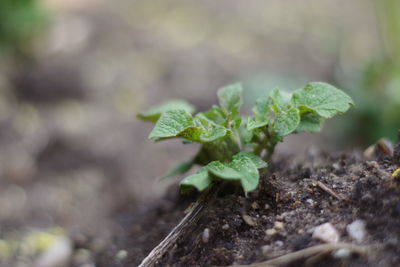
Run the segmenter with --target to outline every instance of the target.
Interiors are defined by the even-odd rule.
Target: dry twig
[[[360,246],[351,244],[343,243],[339,243],[335,244],[324,244],[315,246],[294,252],[269,260],[262,262],[249,265],[235,265],[230,267],[270,267],[282,265],[291,263],[295,262],[299,260],[310,258],[316,255],[321,254],[327,254],[340,249],[347,249],[354,253],[361,255],[367,255],[370,249],[370,246]]]
[[[339,200],[344,200],[344,198],[343,197],[339,195],[323,183],[319,181],[317,182],[317,186],[321,188],[321,189]]]
[[[191,227],[196,224],[199,218],[202,211],[216,194],[220,187],[217,183],[208,190],[204,192],[194,204],[184,218],[180,222],[168,235],[161,243],[155,247],[141,263],[138,267],[152,267],[157,265],[165,254],[176,245],[176,242],[182,237],[187,235]]]

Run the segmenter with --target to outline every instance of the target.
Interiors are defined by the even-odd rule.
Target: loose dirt
[[[360,152],[329,154],[312,150],[302,157],[283,155],[277,157],[272,163],[267,174],[262,177],[259,189],[245,196],[240,189],[228,184],[221,189],[218,195],[204,211],[198,223],[192,227],[189,235],[183,237],[163,258],[158,266],[222,266],[250,264],[263,261],[323,243],[311,236],[317,226],[329,222],[337,230],[340,242],[372,246],[366,255],[361,256],[336,253],[328,253],[319,257],[301,259],[281,266],[400,266],[400,177],[393,177],[392,173],[400,166],[400,146],[396,147],[394,156],[383,155],[373,158],[365,158]],[[106,263],[110,266],[136,266],[168,233],[184,215],[184,210],[196,199],[196,195],[180,196],[175,186],[165,197],[151,207],[133,214],[126,209],[119,214],[121,224],[128,234],[118,240],[120,246],[127,247],[128,257],[122,261],[104,255],[98,258],[99,263]],[[357,241],[350,237],[346,227],[356,220],[362,220],[366,225],[362,240]]]

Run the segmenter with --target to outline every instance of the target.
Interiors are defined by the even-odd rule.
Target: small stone
[[[68,260],[72,254],[72,243],[67,237],[63,236],[59,237],[57,237],[59,238],[53,242],[55,243],[45,251],[42,253],[40,255],[37,259],[35,263],[35,266],[47,267],[57,266],[61,266],[65,264]]]
[[[230,228],[229,224],[224,224],[222,227],[223,230],[228,230]]]
[[[346,259],[350,258],[350,257],[352,254],[351,250],[343,248],[338,250],[333,253],[333,257],[339,259]]]
[[[314,203],[313,199],[307,199],[306,202],[312,206]]]
[[[202,236],[202,242],[204,243],[208,243],[210,236],[210,232],[209,228],[205,228],[203,231]]]
[[[379,167],[379,164],[375,161],[366,161],[366,165],[369,167],[376,169],[380,168]]]
[[[266,203],[264,206],[265,211],[266,210],[269,210],[270,209],[270,205]]]
[[[265,245],[261,247],[262,254],[265,256],[269,256],[267,255],[272,251],[272,247],[269,245]]]
[[[275,242],[275,245],[279,247],[282,247],[284,245],[283,241],[279,240]]]
[[[246,224],[250,226],[255,226],[256,224],[255,220],[250,216],[245,214],[246,215],[242,215],[242,217]]]
[[[313,234],[314,230],[315,232],[316,227],[312,227],[310,228],[306,231],[308,235],[309,234]]]
[[[81,265],[87,263],[89,263],[91,259],[91,253],[89,250],[85,249],[79,249],[74,253],[72,261],[76,265]]]
[[[278,219],[278,216],[277,219],[280,220],[286,221],[286,220],[289,216],[293,215],[292,212],[286,212],[282,213],[279,217],[282,219]]]
[[[393,156],[394,150],[392,142],[387,139],[383,138],[382,138],[377,142],[376,147],[377,145],[377,150],[381,153],[389,156]]]
[[[337,163],[333,163],[332,166],[333,169],[338,170],[340,167],[341,166]]]
[[[282,222],[276,221],[274,224],[274,229],[278,231],[283,231],[284,229],[284,224]]]
[[[105,250],[107,246],[107,241],[105,239],[99,238],[97,238],[93,240],[91,244],[91,250],[95,252],[100,252]]]
[[[355,221],[348,225],[347,225],[346,229],[349,236],[357,242],[360,243],[365,239],[366,233],[366,225],[364,221],[362,220],[355,220]]]
[[[118,261],[122,261],[127,258],[128,254],[129,253],[125,250],[119,250],[116,255],[116,258]]]
[[[272,236],[276,234],[277,234],[277,233],[276,229],[272,229],[274,228],[270,229],[267,229],[265,232],[267,236]]]
[[[252,209],[256,210],[260,208],[258,203],[257,202],[253,202],[251,205]]]
[[[366,149],[365,149],[363,153],[364,157],[368,158],[372,158],[374,156],[375,152],[375,145],[372,145],[370,146]]]
[[[317,239],[327,243],[337,243],[339,240],[339,235],[337,231],[332,224],[328,222],[320,225],[316,227],[312,235],[313,240],[314,239]]]

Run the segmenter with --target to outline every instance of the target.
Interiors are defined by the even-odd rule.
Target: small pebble
[[[275,245],[279,247],[282,247],[284,245],[283,241],[279,240],[275,242]]]
[[[320,225],[316,227],[312,235],[313,240],[314,239],[317,239],[327,243],[337,243],[339,240],[339,235],[337,231],[332,224],[328,222]]]
[[[276,221],[274,224],[274,229],[278,231],[283,231],[284,229],[284,224],[282,222]]]
[[[123,261],[128,256],[128,252],[125,250],[119,250],[116,255],[116,259],[119,261]]]
[[[332,163],[332,168],[336,170],[340,168],[340,165],[338,163],[334,163],[333,165]]]
[[[272,251],[272,247],[269,245],[265,245],[261,247],[262,254],[265,256],[269,256],[267,255]]]
[[[380,168],[379,167],[379,164],[375,161],[366,161],[366,165],[369,167],[376,169]]]
[[[368,158],[372,158],[374,156],[375,152],[375,145],[372,145],[370,146],[366,149],[365,149],[363,153],[364,157]]]
[[[223,230],[228,230],[230,228],[229,224],[224,224],[222,227]]]
[[[209,228],[205,228],[203,231],[202,236],[202,242],[204,243],[208,243],[210,236],[210,232]]]
[[[338,250],[333,253],[333,257],[339,259],[348,259],[352,254],[351,250],[343,248]]]
[[[364,221],[362,220],[355,220],[355,221],[348,225],[347,225],[346,229],[349,236],[357,242],[360,243],[365,239],[366,233],[366,228],[365,230],[366,225]]]
[[[389,156],[393,156],[394,150],[393,144],[389,140],[382,138],[377,142],[376,146],[378,151]]]
[[[242,217],[246,224],[248,224],[250,226],[255,226],[256,224],[255,220],[250,216],[245,214],[245,215],[242,216]]]
[[[278,233],[277,232],[275,229],[267,229],[265,232],[267,236],[272,236]]]
[[[283,213],[276,218],[279,220],[283,220],[284,221],[292,214],[289,212],[285,212]]]
[[[264,207],[265,211],[266,210],[270,209],[270,205],[266,203]]]
[[[313,199],[307,199],[306,201],[308,204],[313,205],[314,203]]]
[[[259,209],[259,204],[257,202],[253,202],[251,205],[252,209],[256,210]]]
[[[106,248],[108,244],[106,240],[101,238],[97,238],[93,240],[90,246],[91,246],[91,250],[94,252],[100,252],[106,249]]]
[[[87,263],[89,263],[91,259],[91,253],[89,250],[85,249],[79,249],[74,253],[72,261],[76,265],[81,265]]]
[[[314,230],[315,232],[316,227],[313,227],[309,228],[306,232],[309,234],[313,234]]]
[[[72,242],[66,237],[62,236],[57,239],[51,247],[50,247],[45,251],[39,255],[35,262],[35,266],[45,267],[60,266],[64,265],[68,261],[72,254]]]

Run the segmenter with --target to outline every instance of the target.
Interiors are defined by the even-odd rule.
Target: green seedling
[[[164,178],[186,173],[196,164],[202,166],[196,173],[186,177],[180,183],[181,191],[186,192],[194,188],[200,191],[207,189],[216,181],[226,180],[239,182],[245,193],[255,190],[259,183],[260,169],[266,168],[277,143],[282,142],[285,136],[292,134],[306,131],[311,132],[319,132],[325,119],[344,113],[354,104],[351,98],[342,91],[328,84],[320,82],[313,82],[300,89],[290,93],[275,89],[269,95],[258,99],[253,109],[253,115],[247,118],[240,115],[240,110],[242,103],[242,88],[240,84],[234,84],[223,88],[218,91],[219,106],[214,106],[209,110],[193,115],[194,109],[191,105],[181,101],[173,101],[138,115],[139,118],[155,122],[155,126],[148,137],[156,142],[172,138],[182,138],[184,144],[196,142],[201,144],[200,150],[191,160],[180,163],[169,171]]]

